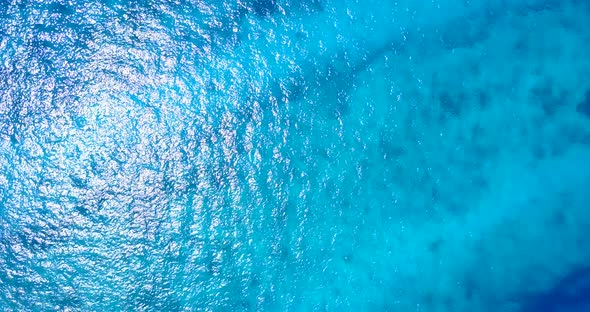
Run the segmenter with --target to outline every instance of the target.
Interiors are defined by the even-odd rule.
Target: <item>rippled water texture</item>
[[[79,1],[0,1],[0,311],[588,311],[590,307],[590,80],[590,6],[587,1],[498,0],[396,1],[377,0]]]

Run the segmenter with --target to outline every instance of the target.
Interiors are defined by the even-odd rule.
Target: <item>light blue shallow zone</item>
[[[587,311],[590,301],[590,88],[590,6],[586,1],[518,0],[513,1],[305,0],[178,1],[142,2],[119,1],[0,1],[0,311]]]

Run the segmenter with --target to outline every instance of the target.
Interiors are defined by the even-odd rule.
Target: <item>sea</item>
[[[590,0],[0,0],[0,311],[208,311],[590,312]]]

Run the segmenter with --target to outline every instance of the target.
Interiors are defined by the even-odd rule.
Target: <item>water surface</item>
[[[519,0],[515,1],[256,0],[224,1],[31,1],[0,1],[0,307],[7,311],[587,311],[589,306],[590,220],[590,94],[590,6],[584,1]]]

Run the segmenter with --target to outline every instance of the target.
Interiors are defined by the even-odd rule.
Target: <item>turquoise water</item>
[[[510,1],[260,0],[196,1],[0,1],[0,311],[590,311],[590,94],[590,4],[585,1],[518,0]]]

